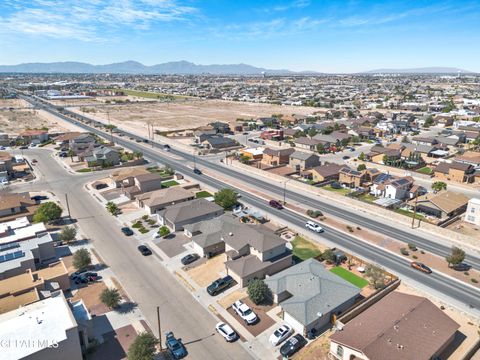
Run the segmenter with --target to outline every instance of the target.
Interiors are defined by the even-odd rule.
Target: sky
[[[448,0],[444,1],[406,0],[387,1],[363,0],[283,0],[279,1],[263,0],[0,0],[0,64],[6,65],[30,62],[77,61],[102,64],[132,60],[150,65],[171,61],[187,60],[199,64],[231,64],[244,63],[271,69],[310,70],[322,72],[356,72],[384,68],[407,68],[445,66],[480,72],[480,1]]]

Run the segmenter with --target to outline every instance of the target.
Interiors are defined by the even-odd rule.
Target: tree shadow
[[[119,305],[116,309],[115,307],[115,311],[121,314],[125,314],[133,312],[138,306],[138,304],[134,302],[126,302],[119,304]]]

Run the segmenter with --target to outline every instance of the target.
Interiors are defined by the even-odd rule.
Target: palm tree
[[[67,153],[67,155],[71,158],[71,162],[73,162],[73,157],[75,154],[73,150],[71,149],[69,149]]]

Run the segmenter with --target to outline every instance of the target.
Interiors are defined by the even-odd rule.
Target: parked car
[[[169,350],[175,359],[181,359],[187,356],[189,354],[188,353],[185,347],[180,339],[175,338],[173,332],[167,332],[166,335],[166,343],[165,341],[166,346]]]
[[[86,284],[90,282],[94,282],[99,279],[97,273],[91,272],[86,272],[78,276],[74,279],[75,284]]]
[[[152,254],[152,252],[148,247],[144,245],[141,245],[137,248],[143,256],[148,256]]]
[[[270,200],[269,203],[270,206],[279,210],[283,209],[283,205],[278,201],[274,200]]]
[[[194,253],[184,256],[181,260],[181,262],[183,265],[187,265],[192,263],[198,259],[199,259],[200,256],[198,254]]]
[[[217,279],[213,282],[207,288],[207,292],[212,296],[214,296],[222,292],[234,284],[234,279],[230,276],[225,276],[227,277]]]
[[[74,280],[78,277],[88,272],[88,270],[86,269],[82,270],[79,270],[70,275],[70,277],[73,281]]]
[[[220,322],[216,324],[216,330],[227,342],[231,342],[235,340],[238,336],[236,332],[227,324],[223,322]]]
[[[68,157],[68,156],[67,152],[59,152],[58,156],[63,158]]]
[[[197,168],[194,168],[193,171],[195,174],[200,175],[202,174],[201,170]]]
[[[349,158],[351,157],[346,155],[341,158],[344,160],[346,160],[351,159]]]
[[[34,159],[33,158],[31,162],[33,163],[31,164],[34,164],[38,163],[38,160]]]
[[[337,182],[334,182],[330,185],[332,189],[341,189],[342,187],[342,185],[341,184]]]
[[[471,268],[471,266],[465,263],[459,263],[461,264],[456,264],[452,266],[453,269],[457,271],[469,271]]]
[[[312,221],[307,221],[305,225],[308,229],[313,231],[319,233],[323,232],[324,230],[320,225]]]
[[[355,150],[355,148],[351,147],[349,149],[350,152],[354,152]]]
[[[133,235],[135,233],[128,227],[122,227],[121,230],[124,234],[124,235],[129,236]]]
[[[283,357],[287,357],[291,356],[306,345],[307,341],[306,340],[302,335],[298,334],[289,339],[289,340],[282,345],[280,349],[280,352]]]
[[[19,149],[24,150],[28,149],[28,146],[20,146]]]
[[[232,306],[233,310],[245,321],[247,325],[250,325],[255,323],[259,320],[257,316],[250,307],[240,300],[239,300],[232,304]]]
[[[432,273],[432,271],[429,267],[422,263],[418,262],[412,262],[411,265],[411,267],[415,269],[423,272],[428,274]]]
[[[48,198],[48,196],[36,195],[32,197],[31,196],[31,200],[38,201],[47,200]]]
[[[276,346],[278,345],[289,337],[293,332],[292,328],[287,325],[283,325],[274,331],[274,333],[269,337],[269,341],[272,345]]]

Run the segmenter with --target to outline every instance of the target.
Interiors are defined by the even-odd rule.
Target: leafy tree
[[[170,165],[165,165],[163,168],[164,173],[168,175],[174,175],[175,171]]]
[[[335,258],[335,255],[332,249],[327,249],[322,253],[321,258],[324,260],[330,262],[334,262]]]
[[[247,294],[254,304],[259,304],[263,303],[269,298],[271,294],[270,290],[267,285],[263,280],[259,279],[252,279],[248,284],[247,290]]]
[[[133,156],[137,159],[139,159],[143,157],[143,153],[139,151],[135,151],[133,154]]]
[[[366,165],[364,164],[359,164],[357,168],[357,171],[362,171],[366,169]]]
[[[109,308],[112,309],[117,308],[121,300],[121,298],[120,294],[118,290],[114,288],[106,288],[101,292],[100,297],[100,301]]]
[[[435,181],[437,182],[433,182],[431,187],[432,187],[433,190],[437,192],[442,190],[446,190],[447,188],[447,184],[445,182],[439,181]]]
[[[54,202],[46,202],[40,205],[36,211],[33,217],[33,221],[36,223],[43,222],[47,223],[60,218],[62,213],[62,208]]]
[[[403,136],[402,141],[402,143],[410,143],[410,141],[408,137],[409,136],[404,135],[406,136]]]
[[[464,261],[465,257],[465,251],[455,246],[453,246],[451,250],[451,254],[445,257],[449,267],[452,265],[456,265],[461,263]]]
[[[158,344],[158,340],[149,332],[140,333],[131,345],[128,350],[128,354],[127,356],[128,360],[153,360],[156,352],[156,345]]]
[[[215,203],[222,207],[226,210],[231,210],[237,203],[238,194],[233,190],[228,188],[226,188],[221,190],[214,194],[214,199]]]
[[[365,156],[364,152],[361,152],[358,157],[359,160],[364,161],[365,161]]]
[[[69,149],[67,153],[67,157],[68,155],[71,159],[71,162],[73,162],[73,157],[75,154],[73,150],[71,149]]]
[[[117,215],[119,211],[119,210],[118,206],[114,203],[110,201],[106,203],[106,208],[109,213],[113,215]]]
[[[78,270],[83,270],[87,268],[91,265],[92,262],[90,254],[88,250],[84,248],[83,248],[76,251],[73,256],[73,266]]]
[[[168,235],[169,233],[170,235],[170,231],[168,227],[166,226],[162,226],[161,228],[160,226],[159,232],[158,230],[159,235],[163,237]]]
[[[368,265],[365,270],[365,276],[369,278],[370,278],[371,285],[376,289],[379,289],[385,286],[385,274],[383,270],[376,266],[372,265]]]
[[[326,152],[325,148],[323,144],[317,144],[316,148],[318,153],[323,154]]]
[[[241,156],[240,154],[239,161],[244,164],[248,164],[250,160],[250,157],[246,155],[242,154]]]
[[[76,228],[73,226],[67,226],[63,228],[59,235],[60,240],[68,243],[74,240],[76,236],[77,232]]]
[[[313,137],[319,132],[314,128],[313,127],[309,129],[308,132],[308,136],[311,137]]]
[[[431,115],[429,115],[426,119],[423,126],[424,128],[428,128],[434,124],[433,116]]]
[[[384,155],[382,160],[383,162],[383,164],[387,164],[389,161],[389,157],[386,155]]]

